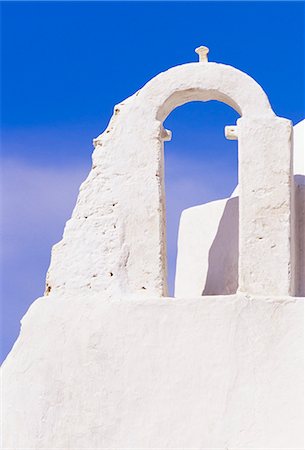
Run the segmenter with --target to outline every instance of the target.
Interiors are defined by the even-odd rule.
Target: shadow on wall
[[[295,187],[296,211],[296,237],[295,235],[296,243],[296,271],[297,277],[296,292],[296,296],[305,296],[305,176],[298,174],[294,176],[295,183]]]
[[[239,205],[239,197],[229,198],[226,204],[223,214],[219,223],[218,229],[214,240],[209,251],[208,266],[208,270],[205,285],[201,295],[228,295],[236,293],[238,286],[238,259],[239,249],[238,244],[239,230],[238,221],[239,213],[238,209]],[[295,236],[296,244],[296,258],[295,262],[296,266],[296,296],[305,296],[305,237],[304,233],[305,225],[305,175],[294,175],[295,182],[296,218],[296,232]]]
[[[208,269],[205,286],[201,295],[227,295],[236,293],[238,286],[238,273],[239,235],[239,226],[238,222],[239,212],[239,197],[233,197],[227,201],[215,238],[211,246],[209,253]]]

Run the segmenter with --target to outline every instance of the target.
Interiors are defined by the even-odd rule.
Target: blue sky
[[[2,358],[6,355],[19,333],[20,320],[32,302],[42,294],[52,245],[60,240],[65,222],[68,218],[75,202],[79,185],[86,176],[91,165],[92,139],[105,129],[115,104],[132,94],[158,73],[176,65],[197,60],[194,48],[202,44],[210,47],[209,60],[230,64],[248,73],[263,86],[277,115],[289,118],[295,123],[304,118],[304,2],[200,2],[2,2],[2,77],[1,84],[2,106],[1,186],[2,220]],[[223,135],[223,126],[234,124],[239,115],[226,105],[216,102],[187,104],[175,110],[166,120],[165,126],[173,131],[173,140],[165,146],[170,286],[173,286],[176,241],[179,216],[184,208],[230,195],[237,182],[237,142],[226,141]]]

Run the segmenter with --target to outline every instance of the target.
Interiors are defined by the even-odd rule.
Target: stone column
[[[292,126],[289,120],[277,117],[256,119],[243,117],[237,121],[237,132],[239,144],[239,195],[240,199],[239,210],[239,291],[259,295],[267,294],[277,296],[294,295],[294,252],[293,245],[294,239],[293,232],[294,228],[292,158]]]

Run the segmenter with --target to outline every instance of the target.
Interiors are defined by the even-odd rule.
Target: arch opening
[[[166,121],[168,117],[175,109],[188,103],[195,102],[202,102],[217,101],[225,104],[233,108],[241,117],[242,112],[240,107],[232,98],[216,89],[209,89],[205,90],[196,88],[191,88],[183,90],[176,91],[169,96],[159,108],[157,114],[157,119],[162,122]]]
[[[181,212],[185,210],[184,215],[189,223],[191,235],[189,253],[187,249],[188,232],[184,227],[180,228],[179,242],[183,247],[184,256],[179,253],[179,273],[187,264],[189,272],[193,271],[194,284],[193,289],[198,291],[196,296],[206,295],[205,288],[208,272],[204,269],[211,255],[206,254],[207,246],[214,232],[216,241],[211,251],[216,248],[224,237],[224,231],[222,226],[221,236],[216,237],[217,229],[211,230],[206,243],[203,242],[204,236],[200,234],[200,222],[205,221],[203,210],[196,225],[196,218],[204,204],[229,197],[237,185],[238,167],[237,142],[227,140],[224,135],[224,127],[231,123],[235,123],[239,115],[227,102],[223,102],[218,99],[210,101],[199,99],[187,101],[173,109],[164,120],[164,126],[173,132],[172,142],[166,142],[164,150],[165,169],[164,180],[165,184],[166,212],[167,277],[169,295],[174,297],[175,285],[175,277],[180,276],[177,272],[177,255],[178,229]],[[202,254],[197,258],[193,248],[197,240],[197,251],[202,247]],[[215,262],[212,257],[210,271],[209,280],[215,268]],[[230,254],[226,259],[225,250],[223,265],[230,259]],[[197,283],[201,283],[200,289]],[[236,238],[236,231],[233,237]],[[191,254],[195,255],[192,259]]]

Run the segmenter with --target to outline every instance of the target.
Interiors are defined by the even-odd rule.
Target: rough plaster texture
[[[294,254],[291,243],[295,241],[294,230],[294,205],[292,201],[293,184],[292,165],[292,130],[291,123],[285,119],[259,119],[253,122],[241,117],[238,122],[239,165],[239,291],[262,294],[267,292],[271,295],[295,294]]]
[[[3,368],[3,381],[4,447],[10,449],[89,449],[178,449],[252,449],[303,448],[303,341],[303,301],[295,298],[274,299],[265,297],[255,298],[248,296],[203,297],[194,299],[126,299],[105,302],[101,297],[63,297],[59,294],[37,300],[32,306],[23,320],[21,334]]]
[[[133,96],[116,107],[108,128],[95,141],[92,170],[81,188],[75,209],[65,228],[63,239],[53,249],[45,296],[34,303],[23,319],[20,336],[3,366],[3,449],[110,449],[239,448],[303,448],[303,300],[283,295],[292,291],[293,252],[294,228],[292,195],[291,122],[275,116],[263,91],[253,79],[234,68],[220,64],[201,62],[176,67],[157,76]],[[162,297],[166,292],[165,218],[163,174],[163,141],[169,139],[170,133],[163,129],[162,122],[173,108],[192,100],[205,100],[216,99],[228,103],[242,115],[234,131],[239,141],[241,191],[240,196],[240,281],[245,292],[230,296],[199,297],[192,299],[173,299]],[[220,265],[225,266],[222,255],[215,253]],[[219,281],[230,291],[226,278]],[[269,251],[259,242],[262,237]],[[279,150],[278,162],[273,164]]]
[[[71,218],[65,229],[63,239],[53,249],[47,284],[47,293],[57,291],[77,293],[81,290],[101,293],[114,298],[136,292],[147,297],[166,295],[165,206],[163,171],[163,141],[169,138],[162,125],[163,121],[174,108],[192,100],[207,101],[213,99],[222,101],[232,106],[243,116],[238,122],[237,130],[239,143],[239,172],[242,186],[240,196],[240,290],[254,294],[287,295],[294,292],[291,240],[292,231],[290,195],[291,181],[291,122],[275,116],[261,87],[249,76],[230,66],[214,63],[201,62],[177,66],[155,77],[134,95],[115,107],[113,116],[106,131],[96,139],[92,170],[80,189],[79,197]]]
[[[238,190],[238,186],[234,191],[230,199],[219,200],[184,210],[181,216],[179,227],[177,262],[175,285],[175,297],[195,297],[201,295],[209,295],[232,294],[237,291],[238,285]],[[305,244],[305,213],[304,209],[305,201],[305,147],[304,143],[305,129],[305,120],[294,126],[294,169],[296,233],[295,240],[297,244],[296,249],[296,295],[305,297],[305,256],[304,252]]]

